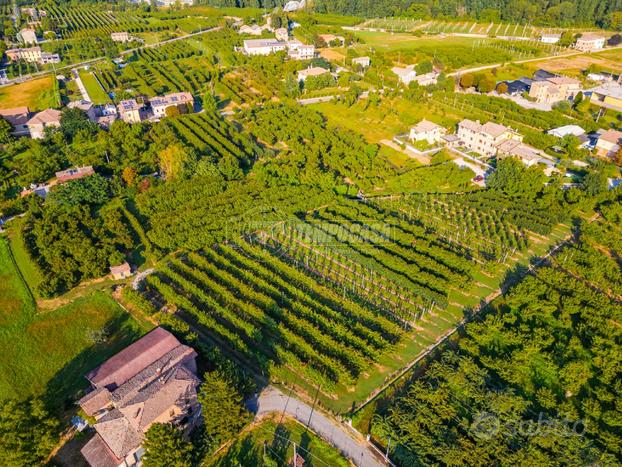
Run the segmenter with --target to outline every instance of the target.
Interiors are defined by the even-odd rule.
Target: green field
[[[58,94],[54,86],[55,77],[51,76],[47,76],[39,78],[21,83],[0,88],[0,108],[13,108],[23,106],[27,106],[30,111],[38,111],[57,106],[58,102]]]
[[[431,48],[466,47],[470,47],[479,39],[464,37],[448,37],[442,36],[420,37],[407,33],[393,33],[373,31],[356,31],[356,36],[363,40],[364,46],[387,51],[395,51],[405,49],[424,47]]]
[[[61,403],[73,397],[77,390],[87,385],[83,374],[129,344],[144,332],[128,314],[124,312],[107,293],[95,292],[50,312],[38,312],[34,299],[17,268],[6,238],[0,238],[0,399],[11,398],[22,398],[32,395],[43,395],[56,403]]]
[[[96,105],[103,104],[110,102],[110,98],[104,91],[93,74],[93,73],[81,70],[79,73],[79,75],[89,95],[91,102]]]
[[[248,466],[268,465],[264,456],[264,444],[266,455],[279,466],[286,466],[293,457],[295,443],[298,454],[305,458],[305,466],[319,466],[346,467],[351,464],[340,455],[339,451],[297,422],[287,418],[282,425],[273,420],[265,420],[240,435],[231,446],[207,463],[207,465],[220,467],[241,465]]]

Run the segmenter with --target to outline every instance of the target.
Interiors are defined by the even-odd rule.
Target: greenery
[[[178,428],[171,424],[153,423],[146,432],[143,446],[145,453],[142,459],[144,467],[185,467],[191,465],[193,448],[191,444],[183,439],[183,434]]]

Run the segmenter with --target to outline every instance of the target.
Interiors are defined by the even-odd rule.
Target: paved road
[[[79,75],[79,73],[77,69],[72,69],[71,72],[78,87],[82,95],[83,100],[90,102],[91,102],[91,100],[89,95]]]
[[[378,451],[365,440],[360,438],[360,434],[321,413],[317,409],[313,410],[309,405],[293,397],[289,398],[278,389],[268,386],[255,398],[247,402],[248,408],[258,416],[276,412],[280,414],[284,411],[290,416],[302,423],[308,425],[310,429],[329,442],[360,467],[382,467],[387,465]]]

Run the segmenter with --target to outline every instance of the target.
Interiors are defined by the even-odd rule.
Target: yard
[[[78,390],[86,385],[83,374],[129,344],[145,332],[106,292],[94,292],[58,309],[43,312],[37,309],[34,299],[16,266],[7,240],[3,236],[0,240],[0,400],[11,397],[22,398],[32,395],[40,395],[60,403],[72,398]]]
[[[81,80],[86,89],[91,101],[96,105],[103,104],[110,102],[110,98],[109,97],[102,88],[93,73],[82,70],[79,73]]]
[[[57,106],[59,97],[54,85],[55,78],[50,75],[44,77],[31,80],[21,83],[0,88],[0,108],[12,108],[26,106],[32,111],[38,111]]]

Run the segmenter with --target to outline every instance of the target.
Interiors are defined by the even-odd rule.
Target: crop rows
[[[219,84],[220,89],[224,94],[226,98],[230,99],[238,104],[247,103],[253,103],[259,100],[261,96],[249,90],[248,86],[244,85],[242,78],[238,77],[227,76],[221,80]]]
[[[199,152],[212,154],[215,161],[226,156],[233,157],[246,165],[253,151],[253,146],[251,141],[241,136],[229,123],[215,115],[206,112],[202,113],[184,116],[166,121],[181,139],[186,143],[196,148]]]
[[[200,253],[190,253],[181,258],[174,258],[154,275],[148,277],[146,295],[177,309],[194,322],[210,337],[236,355],[252,362],[263,370],[268,371],[276,365],[293,369],[311,383],[319,383],[327,390],[339,383],[350,384],[398,341],[403,331],[395,321],[375,313],[316,281],[259,246],[241,241],[233,245],[220,245]]]
[[[385,199],[378,203],[382,206],[389,207],[404,217],[412,221],[417,220],[433,229],[448,241],[460,245],[469,251],[471,256],[475,256],[483,260],[501,259],[510,251],[525,249],[528,245],[528,238],[522,228],[518,227],[506,219],[514,216],[502,209],[484,209],[485,203],[480,205],[468,196],[425,196],[415,195],[405,197]]]
[[[144,62],[139,62],[133,63],[123,69],[123,74],[130,83],[142,93],[150,96],[163,94],[169,92],[176,92],[185,91],[193,93],[198,93],[204,90],[205,84],[210,80],[210,74],[200,68],[182,65],[178,62],[169,61],[163,62],[157,62],[153,61],[148,63]]]
[[[151,47],[139,49],[137,53],[137,57],[142,60],[147,62],[162,61],[185,58],[201,53],[199,51],[186,41],[177,41],[157,47]]]

